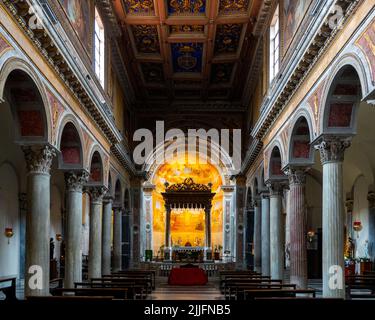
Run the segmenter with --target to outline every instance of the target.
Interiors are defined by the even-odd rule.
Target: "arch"
[[[265,163],[264,168],[264,183],[270,179],[279,178],[284,176],[284,174],[282,170],[285,166],[285,156],[284,149],[281,142],[280,143],[279,138],[276,138],[273,142],[267,149],[267,150],[264,155],[265,159],[264,160]],[[271,172],[275,172],[276,167],[274,167],[271,171],[271,166],[272,164],[276,164],[280,168],[276,170],[280,173],[278,174],[271,174]],[[278,158],[277,156],[278,161],[274,161],[276,160],[275,153],[275,151],[278,152]]]
[[[207,161],[209,163],[213,165],[218,171],[223,182],[228,185],[231,184],[230,178],[236,170],[231,158],[225,149],[221,148],[221,146],[214,142],[207,143],[211,148],[211,154],[213,154],[213,158],[219,159],[219,163],[214,163]],[[159,163],[156,161],[157,155],[170,145],[173,142],[167,141],[159,144],[154,150],[147,158],[141,170],[147,173],[148,181],[152,183],[155,175],[164,163]],[[200,150],[195,152],[199,159],[200,158],[201,152]],[[182,144],[175,144],[173,145],[177,148],[182,146]],[[188,143],[185,138],[183,147],[185,147]],[[185,157],[187,153],[185,149]]]
[[[61,128],[58,139],[58,146],[60,151],[59,158],[59,162],[60,168],[66,169],[67,168],[71,168],[82,169],[84,166],[84,157],[82,145],[82,133],[79,126],[76,122],[71,119],[73,117],[67,116],[62,123]]]
[[[15,135],[16,141],[39,142],[47,142],[52,143],[52,126],[50,108],[45,88],[39,76],[27,62],[18,57],[10,57],[2,66],[0,70],[0,102],[7,99],[11,106],[16,106],[12,111],[17,124]],[[17,95],[11,92],[17,88]]]
[[[269,161],[268,174],[268,178],[271,179],[277,179],[282,178],[285,176],[282,170],[283,166],[282,155],[280,147],[277,145],[275,145],[272,150],[271,153]]]
[[[354,134],[356,130],[356,117],[359,104],[361,100],[365,95],[368,87],[366,74],[362,63],[352,54],[343,57],[332,69],[331,76],[328,80],[323,96],[321,107],[322,111],[320,114],[319,125],[321,133],[335,133]]]
[[[98,150],[93,150],[92,157],[91,155],[90,170],[89,184],[94,184],[103,185],[104,181],[104,169],[102,156]]]
[[[312,124],[311,120],[309,116],[306,112],[300,112],[296,114],[296,115],[292,123],[291,130],[289,137],[288,156],[288,160],[287,158],[288,165],[306,165],[314,163],[314,147],[311,142],[313,141],[313,137]]]

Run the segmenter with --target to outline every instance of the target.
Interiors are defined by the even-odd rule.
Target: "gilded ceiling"
[[[251,22],[257,14],[259,9],[259,1],[243,0],[117,0],[115,7],[122,26],[127,35],[130,48],[127,52],[127,59],[132,61],[131,71],[141,99],[153,103],[158,103],[182,100],[197,101],[218,100],[233,100],[241,98],[241,91],[237,89],[242,67],[239,63],[241,59],[241,52],[251,30],[252,26]]]

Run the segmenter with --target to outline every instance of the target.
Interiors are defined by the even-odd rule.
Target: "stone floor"
[[[224,299],[220,292],[219,287],[219,283],[218,278],[211,278],[208,284],[204,286],[171,286],[167,284],[167,277],[158,277],[156,283],[156,288],[151,295],[149,299],[152,300],[222,300]]]

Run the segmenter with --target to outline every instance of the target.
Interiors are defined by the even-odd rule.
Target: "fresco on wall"
[[[292,41],[294,36],[300,25],[305,15],[307,10],[311,3],[311,0],[306,0],[302,1],[298,0],[283,0],[283,26],[284,51],[285,54]]]
[[[93,21],[94,19],[94,6],[92,1],[70,0],[59,0],[64,9],[68,18],[69,19],[74,30],[75,30],[83,45],[91,57],[92,47]]]

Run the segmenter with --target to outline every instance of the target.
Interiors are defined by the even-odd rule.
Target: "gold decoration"
[[[186,178],[183,183],[175,184],[174,184],[170,186],[166,183],[166,192],[177,192],[186,191],[190,192],[191,191],[195,192],[200,191],[205,191],[210,192],[211,190],[211,184],[207,185],[194,183],[193,179],[191,178]]]

